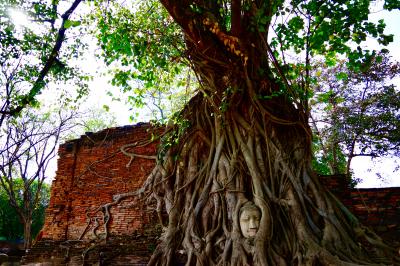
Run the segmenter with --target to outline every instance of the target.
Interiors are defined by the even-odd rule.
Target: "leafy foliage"
[[[66,39],[66,30],[79,34],[79,21],[71,21],[71,16],[81,1],[79,0],[72,1],[70,6],[64,13],[60,14],[59,1],[53,1],[7,0],[0,2],[0,83],[1,93],[0,97],[1,103],[1,125],[5,118],[16,115],[28,105],[35,106],[39,104],[36,98],[49,83],[64,82],[68,80],[73,81],[80,87],[79,94],[84,94],[86,90],[86,76],[80,72],[78,68],[73,66],[69,61],[81,55],[81,49],[84,45],[79,38]],[[69,49],[61,49],[63,43]]]
[[[105,6],[99,5],[95,17],[98,24],[96,35],[102,51],[101,56],[112,69],[113,78],[111,83],[127,94],[127,102],[135,108],[149,108],[155,119],[165,122],[168,116],[182,107],[188,100],[192,94],[193,88],[196,84],[194,80],[194,75],[188,67],[188,62],[183,55],[184,47],[182,33],[165,10],[157,1],[141,1],[130,4],[109,3]]]
[[[305,56],[324,55],[327,59],[333,54],[346,54],[349,59],[349,63],[355,66],[359,65],[362,59],[368,58],[370,52],[362,50],[360,46],[356,46],[356,49],[351,48],[353,43],[360,44],[369,36],[376,38],[381,44],[386,45],[393,40],[393,35],[388,35],[384,34],[385,22],[382,20],[377,24],[367,21],[370,7],[370,1],[306,1],[296,0],[284,5],[283,3],[279,6],[274,18],[272,27],[277,36],[272,39],[273,46],[282,53],[291,49],[299,53],[302,51],[306,52]]]
[[[313,104],[314,110],[314,126],[315,132],[319,139],[324,159],[334,163],[339,163],[339,159],[328,160],[330,156],[336,149],[336,154],[344,153],[346,157],[346,167],[332,171],[336,173],[345,173],[349,174],[351,161],[355,156],[365,156],[376,157],[389,155],[394,156],[400,156],[400,136],[398,131],[400,118],[400,93],[393,83],[400,75],[400,65],[391,61],[389,55],[384,52],[375,56],[370,63],[360,64],[360,71],[350,70],[345,62],[341,61],[339,66],[332,68],[328,68],[323,63],[315,68],[316,81],[314,85],[315,95]]]
[[[346,165],[347,163],[346,156],[341,149],[339,145],[333,145],[326,148],[327,142],[322,144],[322,140],[317,136],[319,135],[314,135],[313,144],[313,155],[314,153],[312,164],[313,168],[318,174],[323,175],[333,175],[345,173],[347,172]]]
[[[24,228],[22,224],[14,207],[10,204],[8,195],[6,191],[0,186],[0,238],[4,238],[7,240],[19,240],[23,239],[24,235]],[[50,186],[45,183],[42,186],[40,190],[40,197],[37,205],[32,214],[32,239],[36,238],[35,237],[43,227],[45,215],[45,209],[47,208],[50,196]],[[17,202],[19,206],[23,206],[23,199],[22,195],[23,187],[23,179],[16,179],[15,182],[14,192],[17,197]],[[31,193],[35,194],[38,188],[38,183],[34,181],[31,187],[32,191]]]
[[[393,41],[393,35],[384,33],[385,23],[382,19],[375,23],[368,21],[371,1],[309,1],[295,0],[281,3],[277,7],[277,11],[272,19],[271,28],[274,33],[271,38],[271,45],[275,55],[282,66],[282,70],[293,88],[296,96],[305,108],[309,112],[308,101],[312,96],[311,84],[315,81],[311,73],[311,59],[315,57],[323,57],[327,66],[332,67],[338,65],[338,58],[348,58],[347,64],[349,68],[359,72],[361,67],[371,64],[377,52],[364,49],[362,44],[369,38],[376,39],[383,47]],[[399,2],[389,1],[384,4],[385,8],[390,6],[389,10],[399,8]],[[290,56],[297,53],[297,57]]]

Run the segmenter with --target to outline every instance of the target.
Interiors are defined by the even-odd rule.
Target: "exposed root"
[[[93,240],[100,242],[104,240],[107,241],[109,234],[109,224],[111,217],[110,208],[115,205],[119,204],[123,199],[134,198],[138,195],[144,193],[144,188],[137,191],[117,194],[113,196],[113,201],[92,209],[90,208],[85,211],[85,215],[87,219],[86,226],[77,240],[83,240],[85,236]],[[109,155],[105,158],[91,163],[82,174],[77,177],[78,181],[80,177],[90,172],[98,176],[103,177],[93,170],[93,166],[111,158],[120,152],[131,158],[126,167],[128,167],[135,158],[141,158],[154,160],[158,157],[139,154],[132,151],[134,148],[146,146],[154,142],[154,139],[149,140],[137,141],[137,142],[124,145],[117,151]],[[133,201],[130,205],[137,205],[137,202]],[[152,173],[156,174],[158,167]],[[98,230],[103,233],[98,234]],[[164,135],[162,133],[159,137]],[[161,213],[161,206],[160,211]]]
[[[170,148],[138,193],[138,198],[146,198],[146,203],[156,205],[160,218],[163,212],[168,213],[168,218],[161,241],[148,265],[174,265],[179,261],[191,265],[357,265],[396,264],[397,260],[393,258],[394,250],[387,246],[375,235],[368,233],[337,199],[323,188],[309,167],[309,135],[304,133],[305,125],[272,122],[268,119],[268,111],[256,112],[248,102],[246,109],[232,110],[220,115],[216,113],[208,99],[199,94],[182,114],[184,120],[192,116],[191,125],[181,138],[183,141]],[[250,239],[244,237],[240,229],[239,218],[240,209],[248,201],[254,202],[261,211],[260,224],[256,236]]]

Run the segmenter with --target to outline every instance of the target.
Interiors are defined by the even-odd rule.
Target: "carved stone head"
[[[241,208],[239,214],[239,221],[240,227],[242,234],[245,238],[254,238],[259,228],[261,216],[261,212],[260,210],[253,202],[249,201],[244,204]]]

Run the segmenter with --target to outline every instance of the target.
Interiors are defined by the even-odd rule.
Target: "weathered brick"
[[[155,161],[136,157],[128,168],[127,164],[131,161],[129,157],[120,152],[121,146],[150,139],[149,130],[159,134],[162,129],[153,128],[148,124],[138,124],[140,125],[106,129],[97,133],[88,133],[79,139],[68,142],[60,146],[59,151],[58,169],[52,185],[50,203],[46,213],[45,225],[43,229],[43,238],[55,241],[78,239],[87,224],[86,212],[97,208],[112,201],[113,195],[133,191],[139,188],[154,166]],[[139,229],[143,224],[149,220],[149,215],[140,209],[130,208],[118,208],[118,213],[112,210],[113,218],[110,222],[108,228],[113,234],[129,234]],[[150,155],[156,154],[157,143],[154,142],[146,146],[133,148],[136,154]],[[140,217],[139,222],[133,222],[132,217]],[[116,230],[123,227],[123,230]]]

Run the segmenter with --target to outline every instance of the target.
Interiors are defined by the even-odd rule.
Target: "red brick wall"
[[[100,226],[96,231],[97,235],[104,233],[102,216],[101,212],[93,212],[102,205],[113,201],[113,195],[133,191],[140,187],[155,164],[155,160],[137,158],[129,165],[130,157],[123,154],[119,149],[124,145],[150,139],[152,133],[160,133],[161,129],[156,130],[147,124],[137,124],[139,125],[107,129],[97,133],[88,133],[79,139],[68,142],[60,146],[59,151],[58,168],[55,179],[52,184],[50,204],[46,212],[46,218],[43,230],[43,238],[55,240],[77,240],[86,229],[84,239],[89,239],[95,237],[92,230],[96,225],[96,216]],[[128,206],[130,201],[126,200],[111,208],[111,219],[108,226],[110,235],[129,235],[136,231],[143,230],[143,225],[149,223],[150,216],[139,207]],[[152,143],[146,146],[134,148],[133,152],[144,155],[155,155],[157,143]],[[88,228],[88,219],[86,215],[90,211],[91,220]]]
[[[390,242],[395,246],[400,246],[400,187],[394,187],[390,188],[380,188],[358,189],[352,190],[350,194],[350,204],[349,208],[359,219],[363,223],[374,228],[375,232],[383,238]]]

